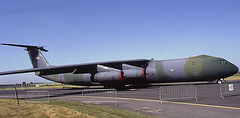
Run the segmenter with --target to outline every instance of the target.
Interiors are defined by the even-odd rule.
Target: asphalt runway
[[[203,117],[220,118],[224,117],[231,118],[239,118],[240,114],[240,95],[228,96],[223,99],[220,97],[219,86],[218,84],[200,83],[196,84],[197,90],[197,96],[198,102],[193,99],[181,99],[170,101],[163,101],[163,105],[159,103],[159,87],[165,86],[168,84],[162,84],[150,86],[140,86],[133,88],[131,87],[127,90],[122,91],[118,91],[118,106],[112,103],[102,103],[98,105],[102,105],[120,109],[123,109],[138,112],[154,116],[166,118],[172,117],[181,118]],[[47,89],[51,95],[51,99],[66,100],[78,102],[81,102],[81,91],[85,89],[82,88],[74,89]],[[0,90],[0,97],[5,98],[14,97],[14,90]],[[18,90],[19,97],[24,99],[26,90]],[[34,91],[41,90],[39,89]]]

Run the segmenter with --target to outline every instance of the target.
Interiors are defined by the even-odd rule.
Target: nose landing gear
[[[225,78],[216,80],[217,85],[218,84],[222,84],[223,81],[224,83],[224,79]]]

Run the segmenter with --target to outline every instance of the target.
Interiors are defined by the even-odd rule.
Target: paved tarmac
[[[131,87],[127,90],[123,91],[118,91],[118,107],[113,103],[103,103],[99,104],[102,105],[120,109],[124,109],[163,118],[194,118],[192,117],[200,118],[204,117],[215,118],[239,118],[240,114],[240,96],[238,95],[228,96],[223,99],[220,97],[219,86],[218,84],[201,83],[195,84],[197,88],[197,96],[198,102],[193,99],[182,99],[170,101],[164,101],[163,104],[159,104],[159,87],[165,86],[168,84],[162,84],[150,86],[143,86],[132,88]],[[84,89],[47,89],[51,95],[51,99],[67,100],[71,101],[82,102],[81,95],[81,91]],[[0,90],[0,97],[14,97],[14,90]],[[19,97],[24,99],[26,90],[18,90]]]

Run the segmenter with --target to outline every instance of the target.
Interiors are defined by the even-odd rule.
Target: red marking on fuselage
[[[146,70],[147,69],[143,68],[142,73],[143,78],[146,79]]]
[[[122,70],[120,72],[119,78],[122,83],[124,80],[124,74]]]

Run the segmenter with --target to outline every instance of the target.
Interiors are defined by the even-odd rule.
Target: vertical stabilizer
[[[48,52],[48,50],[44,49],[43,46],[35,46],[25,45],[11,44],[1,43],[1,45],[6,45],[10,46],[23,47],[27,49],[25,49],[28,53],[33,66],[33,68],[40,68],[49,67],[50,65],[45,58],[41,52],[42,51]]]
[[[39,49],[33,49],[31,50],[27,50],[32,64],[33,66],[33,68],[41,68],[51,66],[49,64]]]

